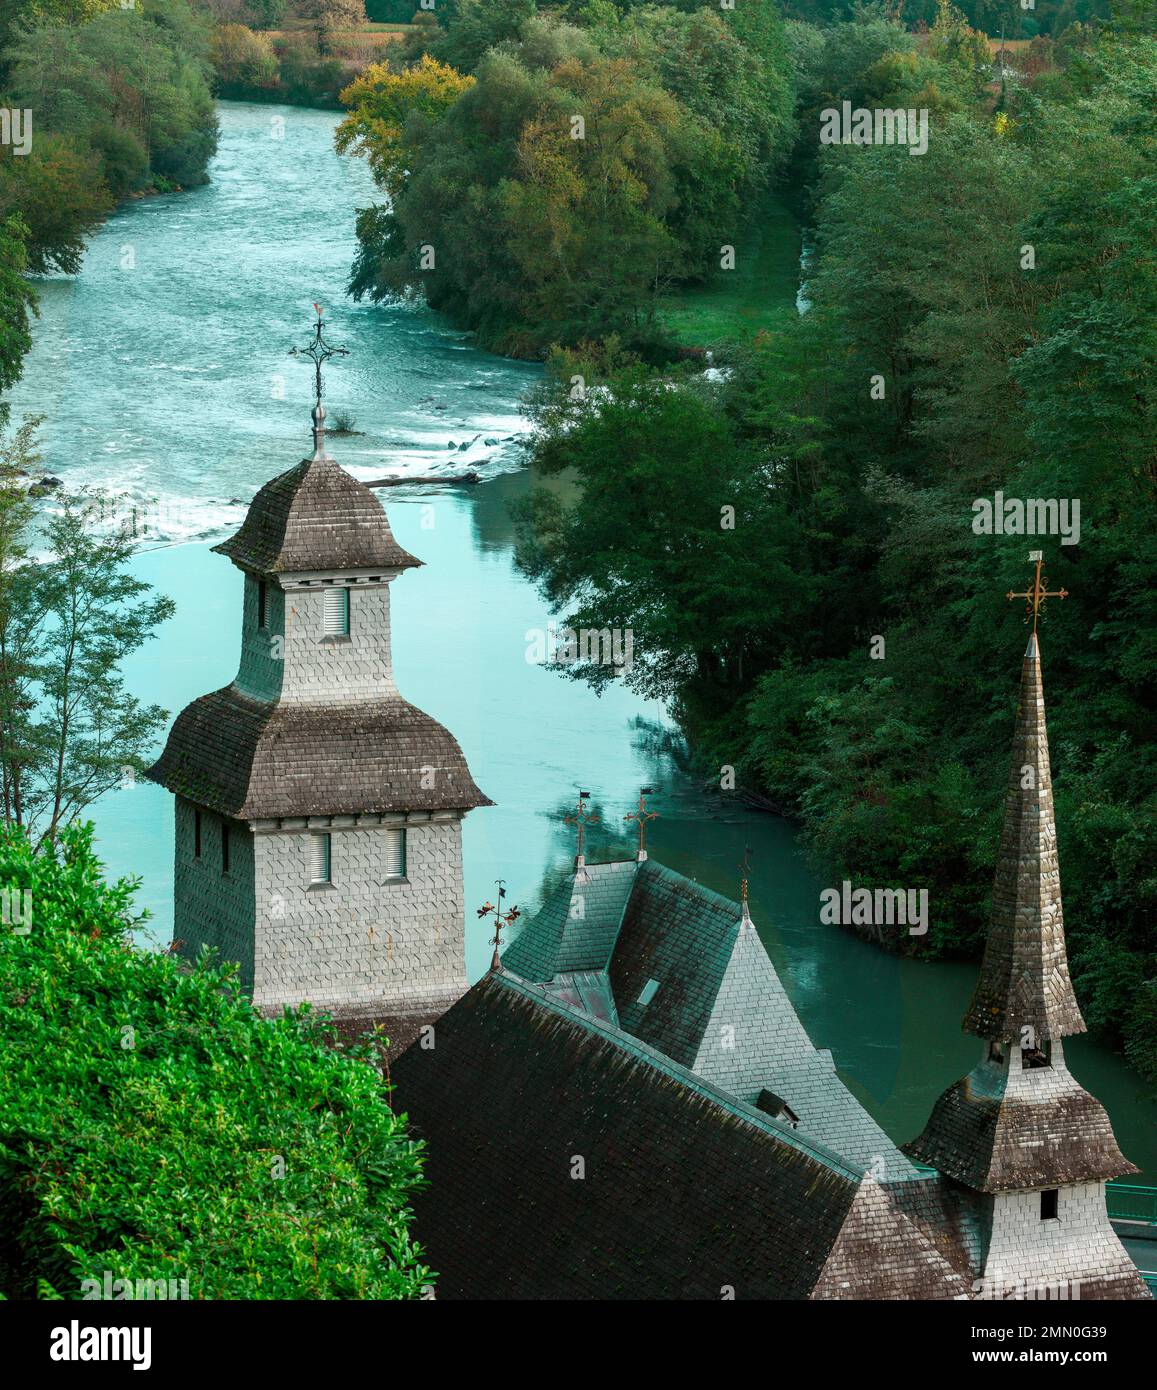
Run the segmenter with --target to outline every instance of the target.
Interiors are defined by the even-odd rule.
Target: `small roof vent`
[[[637,1002],[643,1006],[647,1006],[654,998],[660,986],[660,982],[654,979],[648,979],[639,996]]]

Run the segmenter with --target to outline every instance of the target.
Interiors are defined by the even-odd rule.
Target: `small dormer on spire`
[[[294,357],[303,356],[309,357],[315,364],[315,404],[311,412],[314,447],[312,461],[324,461],[328,459],[325,447],[325,424],[326,414],[322,400],[322,364],[334,356],[347,356],[349,351],[346,347],[332,345],[325,340],[323,331],[325,326],[322,306],[315,302],[313,306],[316,316],[313,339],[303,348],[292,347],[289,355]]]

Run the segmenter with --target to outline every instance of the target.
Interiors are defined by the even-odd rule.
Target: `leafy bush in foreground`
[[[308,1011],[266,1022],[232,989],[229,973],[203,965],[192,972],[167,955],[142,952],[129,942],[134,882],[103,883],[88,827],[64,832],[57,855],[34,855],[21,833],[0,827],[0,882],[7,921],[0,929],[0,1294],[10,1298],[80,1297],[82,1279],[187,1280],[190,1298],[409,1298],[430,1281],[408,1232],[408,1197],[420,1179],[421,1154],[384,1100],[381,1078],[365,1054],[332,1052]],[[24,935],[17,917],[27,889],[31,894],[31,930]]]

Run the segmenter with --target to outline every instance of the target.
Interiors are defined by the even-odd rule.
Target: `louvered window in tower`
[[[328,883],[332,881],[331,872],[331,835],[327,833],[313,833],[310,838],[310,875],[311,883]]]
[[[400,879],[406,876],[406,831],[402,829],[391,829],[386,831],[385,859],[386,859],[385,871],[387,879]]]
[[[324,594],[323,627],[325,635],[348,635],[350,630],[349,590],[344,588],[333,587],[326,590]]]

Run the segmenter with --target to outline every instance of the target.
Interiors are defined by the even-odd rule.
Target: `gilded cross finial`
[[[645,805],[645,796],[653,793],[653,789],[649,787],[640,788],[636,812],[626,814],[623,820],[637,822],[638,841],[637,856],[638,861],[646,860],[647,856],[646,847],[646,824],[660,815],[657,811],[648,811]]]
[[[585,801],[591,797],[589,791],[580,790],[576,811],[564,817],[564,823],[577,825],[577,849],[576,868],[580,868],[585,864],[584,851],[584,837],[586,827],[599,823],[600,818],[596,813],[586,811]]]
[[[516,905],[512,907],[504,913],[502,909],[503,900],[506,895],[505,880],[496,880],[498,903],[494,904],[488,901],[485,905],[477,910],[477,915],[480,919],[489,916],[494,918],[494,935],[491,939],[494,947],[490,969],[497,972],[500,968],[500,960],[501,932],[504,927],[510,927],[521,915]]]
[[[323,334],[325,323],[322,306],[315,302],[313,306],[316,316],[313,339],[303,348],[292,347],[289,356],[308,356],[315,364],[315,405],[312,411],[314,442],[314,460],[325,459],[324,436],[325,411],[322,403],[322,364],[334,356],[348,356],[348,349],[343,346],[335,346],[328,343]]]
[[[1022,592],[1009,591],[1006,597],[1009,601],[1014,598],[1023,598],[1027,599],[1025,622],[1031,615],[1034,635],[1036,634],[1038,618],[1046,600],[1051,597],[1057,597],[1063,600],[1068,596],[1068,591],[1063,588],[1057,591],[1047,590],[1048,578],[1042,575],[1043,551],[1033,551],[1029,553],[1029,561],[1035,561],[1035,574],[1033,586]]]

